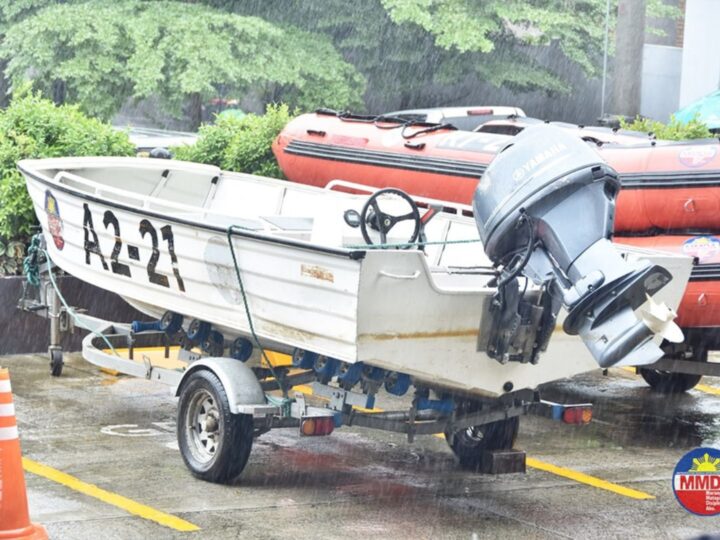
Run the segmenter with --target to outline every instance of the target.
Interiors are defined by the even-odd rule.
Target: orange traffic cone
[[[25,483],[22,465],[20,445],[12,397],[9,374],[9,370],[0,368],[0,540],[44,540],[49,538],[44,527],[30,523]]]

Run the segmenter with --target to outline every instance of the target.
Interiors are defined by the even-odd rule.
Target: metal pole
[[[54,288],[48,287],[50,294],[49,310],[50,328],[50,350],[59,348],[61,336],[60,335],[60,326],[59,322],[60,314],[60,301],[57,293]]]
[[[601,96],[601,119],[605,113],[606,85],[607,75],[608,41],[609,31],[610,0],[607,0],[606,8],[605,27],[604,49],[603,64],[602,89]]]

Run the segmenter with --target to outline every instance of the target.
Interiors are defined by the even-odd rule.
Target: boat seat
[[[231,225],[252,231],[263,231],[266,227],[260,220],[252,219],[245,219],[231,216],[217,215],[208,216],[203,214],[196,214],[192,216],[195,220],[209,221],[213,225],[229,228]],[[186,217],[190,217],[189,213]]]
[[[313,218],[303,217],[273,216],[261,216],[261,219],[268,222],[273,226],[284,231],[290,231],[294,232],[305,231],[310,231],[313,227]]]
[[[337,206],[332,204],[323,206],[319,206],[315,209],[310,241],[316,244],[332,247],[341,247],[343,244],[343,232],[349,228],[343,219],[343,210]]]

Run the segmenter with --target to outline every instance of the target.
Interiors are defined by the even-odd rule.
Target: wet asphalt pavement
[[[527,451],[528,457],[646,493],[654,499],[638,500],[529,466],[527,474],[484,476],[461,471],[443,439],[423,436],[410,446],[402,436],[357,428],[342,428],[329,437],[301,438],[294,429],[277,430],[256,439],[248,466],[237,486],[220,486],[196,480],[187,471],[176,447],[174,430],[176,401],[166,387],[149,381],[106,375],[72,354],[61,379],[50,378],[45,355],[0,357],[0,365],[10,369],[24,456],[103,489],[180,518],[200,528],[197,532],[182,532],[138,516],[52,480],[26,472],[32,518],[57,539],[132,538],[465,538],[690,538],[720,530],[720,518],[693,517],[677,504],[671,488],[672,470],[682,454],[698,445],[720,446],[720,389],[720,379],[704,379],[705,389],[670,397],[652,393],[641,379],[628,371],[613,370],[605,378],[599,371],[546,387],[542,397],[565,402],[589,401],[595,403],[595,420],[587,427],[566,426],[543,418],[523,417],[517,447]]]

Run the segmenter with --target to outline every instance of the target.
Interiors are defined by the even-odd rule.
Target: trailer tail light
[[[581,425],[588,424],[592,419],[592,407],[580,407],[568,407],[563,412],[562,419],[563,423]]]
[[[323,416],[319,417],[311,417],[302,419],[300,429],[301,434],[307,436],[319,436],[328,435],[333,432],[335,425],[334,418],[331,416]]]

